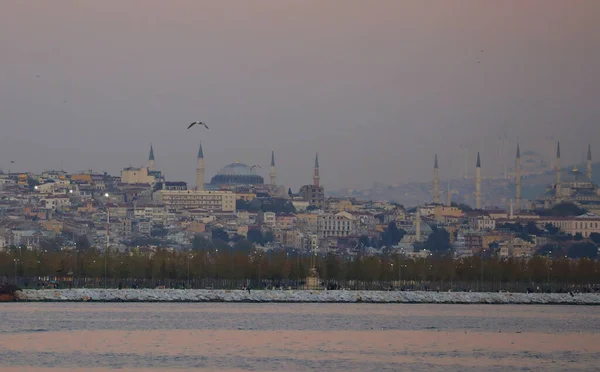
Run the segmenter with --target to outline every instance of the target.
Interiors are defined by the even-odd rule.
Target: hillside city
[[[387,201],[364,201],[349,197],[327,197],[320,182],[318,154],[315,159],[313,182],[304,186],[297,192],[278,185],[274,154],[272,154],[268,183],[250,167],[238,162],[226,166],[206,184],[204,178],[204,154],[200,145],[197,158],[197,184],[193,188],[185,182],[167,181],[155,167],[154,151],[151,147],[147,165],[124,168],[119,176],[86,172],[70,174],[64,171],[47,171],[40,174],[13,172],[0,174],[0,252],[15,247],[25,247],[29,250],[69,251],[81,246],[120,251],[152,252],[159,248],[175,251],[200,248],[216,240],[231,247],[249,246],[258,251],[293,251],[300,254],[332,254],[348,257],[394,254],[410,258],[425,258],[432,255],[450,253],[456,260],[468,257],[530,258],[537,254],[553,257],[596,258],[600,241],[599,190],[591,180],[591,149],[589,149],[587,175],[575,169],[568,172],[557,166],[556,181],[550,194],[532,202],[519,199],[520,188],[507,209],[481,207],[480,155],[476,161],[476,207],[453,203],[451,192],[443,203],[439,187],[437,155],[435,161],[431,202],[410,207]],[[517,170],[521,154],[517,149]],[[557,164],[560,160],[560,145],[558,145]],[[515,183],[519,186],[519,171]]]

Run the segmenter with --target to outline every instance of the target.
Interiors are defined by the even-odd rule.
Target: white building
[[[153,195],[153,200],[164,205],[169,209],[173,209],[177,210],[186,209],[201,208],[205,210],[216,212],[235,212],[236,208],[236,194],[230,191],[191,190],[158,190]]]
[[[317,221],[317,232],[319,239],[324,239],[330,237],[345,237],[353,234],[354,230],[354,223],[352,215],[345,212],[341,212],[336,214],[323,214],[318,216]]]

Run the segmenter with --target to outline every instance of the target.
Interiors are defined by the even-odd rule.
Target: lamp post
[[[190,260],[195,256],[191,254],[188,254],[187,257],[187,284],[188,288],[190,287],[189,283],[190,281]]]
[[[18,263],[19,261],[16,257],[14,260],[15,265],[14,276],[15,285],[17,285],[17,279]]]
[[[104,259],[104,284],[105,290],[107,287],[107,265],[108,253],[110,242],[110,211],[108,207],[108,203],[106,203],[107,218],[106,235],[106,245]],[[106,193],[104,195],[106,199],[108,199],[110,194]]]
[[[547,283],[549,288],[550,286],[550,280],[551,262],[551,257],[550,257],[552,252],[550,251],[548,251],[547,260]]]

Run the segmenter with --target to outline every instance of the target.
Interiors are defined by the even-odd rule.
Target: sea
[[[180,371],[418,371],[600,371],[600,307],[577,306],[489,305],[355,304],[144,303],[1,303],[0,308],[0,371],[17,372],[85,371],[102,372],[115,370],[137,372]]]

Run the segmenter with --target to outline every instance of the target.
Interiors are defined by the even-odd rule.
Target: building
[[[538,228],[544,228],[548,224],[560,229],[561,232],[572,235],[581,234],[584,238],[588,238],[593,233],[600,234],[600,216],[589,213],[580,216],[572,217],[541,217],[535,221]]]
[[[354,222],[351,216],[345,212],[341,212],[336,214],[323,214],[318,216],[317,221],[317,234],[320,240],[332,237],[345,237],[353,234],[354,230]]]
[[[155,169],[155,161],[154,152],[151,144],[147,165],[142,167],[130,167],[124,168],[121,172],[121,182],[128,184],[149,184],[154,185],[155,183],[164,181],[164,177],[163,177],[161,172]],[[92,183],[91,179],[89,183]]]
[[[175,210],[201,208],[208,211],[219,212],[235,212],[236,208],[236,194],[230,191],[193,190],[158,190],[153,195],[153,201],[164,204],[166,208]]]
[[[576,166],[569,170],[562,169],[560,166],[560,145],[558,142],[556,156],[555,183],[548,188],[546,192],[534,201],[534,207],[538,209],[548,209],[558,204],[566,202],[573,203],[582,207],[596,214],[600,214],[600,188],[591,180],[592,174],[591,159],[591,147],[588,147],[587,167],[586,172],[582,172]]]
[[[316,154],[314,167],[313,184],[311,185],[305,185],[300,188],[299,196],[301,196],[304,200],[308,201],[310,206],[316,207],[322,209],[325,205],[325,201],[324,188],[320,185],[319,162],[318,154]]]
[[[325,203],[325,198],[324,191],[323,187],[319,186],[311,185],[305,185],[300,188],[299,195],[303,200],[307,201],[310,206],[315,207],[320,209],[324,207]]]

